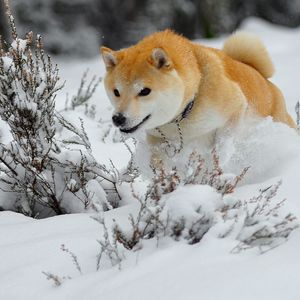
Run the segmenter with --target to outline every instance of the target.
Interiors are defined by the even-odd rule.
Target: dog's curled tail
[[[273,64],[265,47],[261,40],[253,34],[245,32],[236,32],[228,38],[225,42],[223,47],[223,51],[232,58],[239,61],[251,66],[254,68],[266,78],[270,78],[274,73],[274,68]]]

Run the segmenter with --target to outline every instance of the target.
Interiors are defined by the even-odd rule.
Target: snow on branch
[[[92,210],[101,211],[117,205],[118,197],[113,197],[114,204],[109,203],[112,195],[118,195],[116,172],[105,166],[98,163],[92,155],[91,146],[82,119],[80,128],[76,127],[55,111],[55,98],[57,94],[63,87],[58,74],[58,66],[53,64],[51,57],[45,54],[41,36],[34,37],[31,32],[27,34],[25,39],[19,39],[13,17],[6,2],[7,13],[11,30],[12,41],[10,45],[6,43],[8,51],[1,47],[0,58],[0,118],[8,124],[12,137],[11,143],[6,144],[0,143],[0,189],[13,195],[1,205],[7,209],[18,211],[33,217],[44,217],[54,214],[60,214]],[[73,106],[80,105],[88,100],[95,91],[99,81],[94,78],[89,85],[85,93],[83,91],[84,80],[81,84],[77,96],[73,98]],[[65,129],[74,134],[73,139],[59,140],[57,136],[57,123],[61,124]],[[104,183],[107,188],[102,188]]]

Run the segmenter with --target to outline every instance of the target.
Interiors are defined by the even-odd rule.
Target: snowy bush
[[[233,192],[238,182],[242,180],[249,168],[245,168],[239,176],[226,176],[223,172],[219,164],[219,159],[215,149],[213,149],[212,154],[213,168],[207,167],[205,161],[194,151],[190,156],[184,173],[189,175],[184,177],[180,176],[175,169],[169,172],[165,170],[162,161],[160,169],[153,169],[154,176],[144,196],[139,196],[132,188],[132,195],[140,204],[140,210],[135,220],[131,215],[130,220],[132,229],[131,234],[125,234],[117,224],[113,229],[114,235],[117,241],[124,245],[125,248],[132,249],[142,238],[159,237],[162,233],[178,239],[182,237],[191,244],[199,242],[203,236],[213,224],[214,212],[221,204],[220,200],[222,196]],[[194,193],[180,193],[185,190],[197,189]],[[196,195],[199,188],[200,196]]]
[[[99,242],[101,250],[97,262],[97,270],[100,266],[100,262],[105,253],[113,265],[120,265],[124,255],[122,249],[137,251],[143,247],[143,240],[154,238],[158,241],[168,236],[176,240],[184,240],[190,244],[199,243],[204,236],[209,231],[218,238],[232,237],[237,241],[237,245],[231,252],[236,253],[249,248],[258,247],[262,253],[269,250],[285,241],[293,230],[298,227],[297,219],[290,213],[285,213],[282,207],[285,201],[277,201],[276,196],[281,182],[260,191],[259,195],[243,201],[234,197],[234,192],[237,185],[245,176],[248,168],[244,169],[239,176],[225,175],[219,164],[219,160],[216,150],[212,150],[212,170],[207,167],[204,160],[193,151],[186,166],[189,176],[181,178],[175,169],[169,172],[164,171],[163,164],[160,170],[155,170],[153,179],[144,195],[137,194],[132,185],[132,196],[139,204],[139,209],[135,216],[129,214],[129,225],[124,226],[114,222],[111,236],[103,217],[96,219],[104,228],[104,236]]]
[[[55,111],[55,96],[62,86],[59,82],[58,67],[52,63],[51,58],[44,53],[41,36],[37,36],[33,47],[33,33],[28,33],[25,40],[18,37],[13,17],[9,12],[9,18],[13,42],[7,46],[8,52],[1,48],[0,59],[0,118],[9,125],[11,136],[11,142],[7,144],[0,144],[0,187],[2,191],[11,193],[11,197],[4,197],[5,201],[1,205],[3,209],[15,210],[30,216],[43,217],[55,214],[60,214],[93,210],[98,211],[104,210],[115,206],[117,197],[116,192],[117,172],[112,172],[95,160],[91,152],[90,143],[81,120],[81,127],[78,128],[63,118],[60,114]],[[85,75],[77,95],[72,98],[72,107],[83,104],[94,92],[97,85],[94,78],[83,95],[82,88],[85,79]],[[58,139],[57,130],[60,125],[71,132],[73,137],[62,140]],[[106,194],[102,184],[111,194]]]
[[[230,199],[224,199],[225,205],[222,210],[226,228],[226,223],[231,223],[231,228],[228,234],[232,230],[236,236],[236,239],[241,242],[233,249],[233,252],[238,252],[245,249],[258,246],[261,252],[267,251],[275,247],[284,242],[293,230],[299,226],[294,215],[284,212],[281,208],[286,200],[274,201],[276,195],[279,188],[282,183],[279,180],[279,182],[260,191],[259,195],[253,197],[245,201]]]
[[[81,79],[80,85],[77,91],[76,95],[74,95],[71,99],[69,108],[69,100],[67,96],[67,98],[65,110],[69,110],[69,109],[73,110],[77,107],[82,106],[80,105],[85,105],[85,114],[90,117],[93,118],[95,117],[95,106],[93,105],[89,107],[88,101],[90,100],[94,93],[95,93],[96,89],[101,81],[101,77],[97,79],[94,75],[89,83],[87,81],[88,69],[83,75]]]

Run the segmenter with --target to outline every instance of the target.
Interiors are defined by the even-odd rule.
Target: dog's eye
[[[118,97],[120,97],[120,94],[118,90],[116,89],[113,90],[115,96]]]
[[[146,96],[150,94],[151,90],[150,88],[143,88],[138,95],[141,96]]]

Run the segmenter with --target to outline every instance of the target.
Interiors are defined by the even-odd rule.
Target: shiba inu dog
[[[248,115],[263,117],[271,116],[274,121],[284,123],[293,128],[297,127],[287,112],[283,96],[279,89],[267,79],[274,74],[274,67],[262,42],[254,35],[243,32],[237,32],[227,39],[222,50],[207,47],[193,42],[169,30],[152,34],[131,47],[117,51],[102,46],[101,51],[107,72],[104,81],[107,94],[115,109],[112,119],[114,124],[124,133],[135,133],[142,130],[146,131],[149,143],[155,144],[167,140],[178,139],[178,129],[180,133],[181,145],[195,139],[210,140],[217,130],[230,126],[235,126]]]

